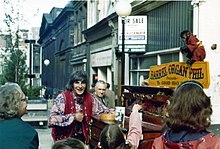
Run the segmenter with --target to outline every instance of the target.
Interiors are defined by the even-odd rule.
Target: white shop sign
[[[108,51],[99,52],[91,55],[91,66],[94,67],[105,66],[109,66],[111,65],[112,57],[112,50],[106,50]]]
[[[147,44],[147,16],[127,16],[125,20],[125,44]],[[118,17],[118,44],[122,44],[122,22],[121,17]]]

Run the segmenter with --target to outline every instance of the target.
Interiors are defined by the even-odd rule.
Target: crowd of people
[[[94,93],[87,92],[87,74],[83,71],[77,71],[71,75],[65,90],[54,99],[54,105],[52,106],[48,120],[50,129],[52,127],[52,137],[54,141],[52,149],[84,149],[89,143],[89,136],[90,132],[89,126],[91,123],[91,117],[96,116],[102,113],[111,113],[115,106],[115,101],[107,96],[106,93],[109,85],[100,79],[95,85]],[[183,147],[193,149],[207,148],[212,149],[220,149],[220,138],[207,130],[211,123],[212,108],[210,99],[203,90],[203,86],[198,82],[194,81],[185,81],[178,86],[169,100],[165,121],[168,129],[159,137],[154,140],[152,147],[154,149],[175,149]],[[0,87],[0,149],[10,149],[14,148],[19,149],[35,149],[39,148],[39,141],[38,134],[34,128],[21,119],[22,115],[27,114],[27,99],[25,95],[18,84],[14,83],[7,83]],[[141,108],[142,105],[134,104],[130,117],[128,134],[125,136],[120,127],[116,124],[110,124],[105,126],[100,135],[97,148],[108,149],[137,149],[142,136],[142,119],[138,112]]]

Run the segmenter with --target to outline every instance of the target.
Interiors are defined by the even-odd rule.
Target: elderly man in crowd
[[[97,99],[101,102],[107,107],[110,108],[114,108],[115,102],[116,101],[112,100],[107,96],[106,97],[106,92],[107,86],[106,82],[102,80],[101,80],[97,81],[97,82],[95,86],[95,92],[93,94],[95,97]]]

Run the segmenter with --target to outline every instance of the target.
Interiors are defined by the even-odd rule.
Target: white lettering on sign
[[[125,20],[125,45],[136,44],[142,45],[146,45],[147,43],[147,16],[127,16]],[[120,16],[118,19],[119,26],[118,24],[118,44],[122,44],[122,21]]]

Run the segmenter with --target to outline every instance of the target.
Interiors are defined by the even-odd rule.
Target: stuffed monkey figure
[[[181,52],[183,53],[187,53],[186,57],[190,59],[186,61],[189,65],[191,65],[196,61],[203,61],[205,59],[206,55],[205,49],[204,46],[203,46],[201,41],[194,35],[189,31],[187,30],[181,32],[180,37],[182,38],[186,45],[180,48]]]

